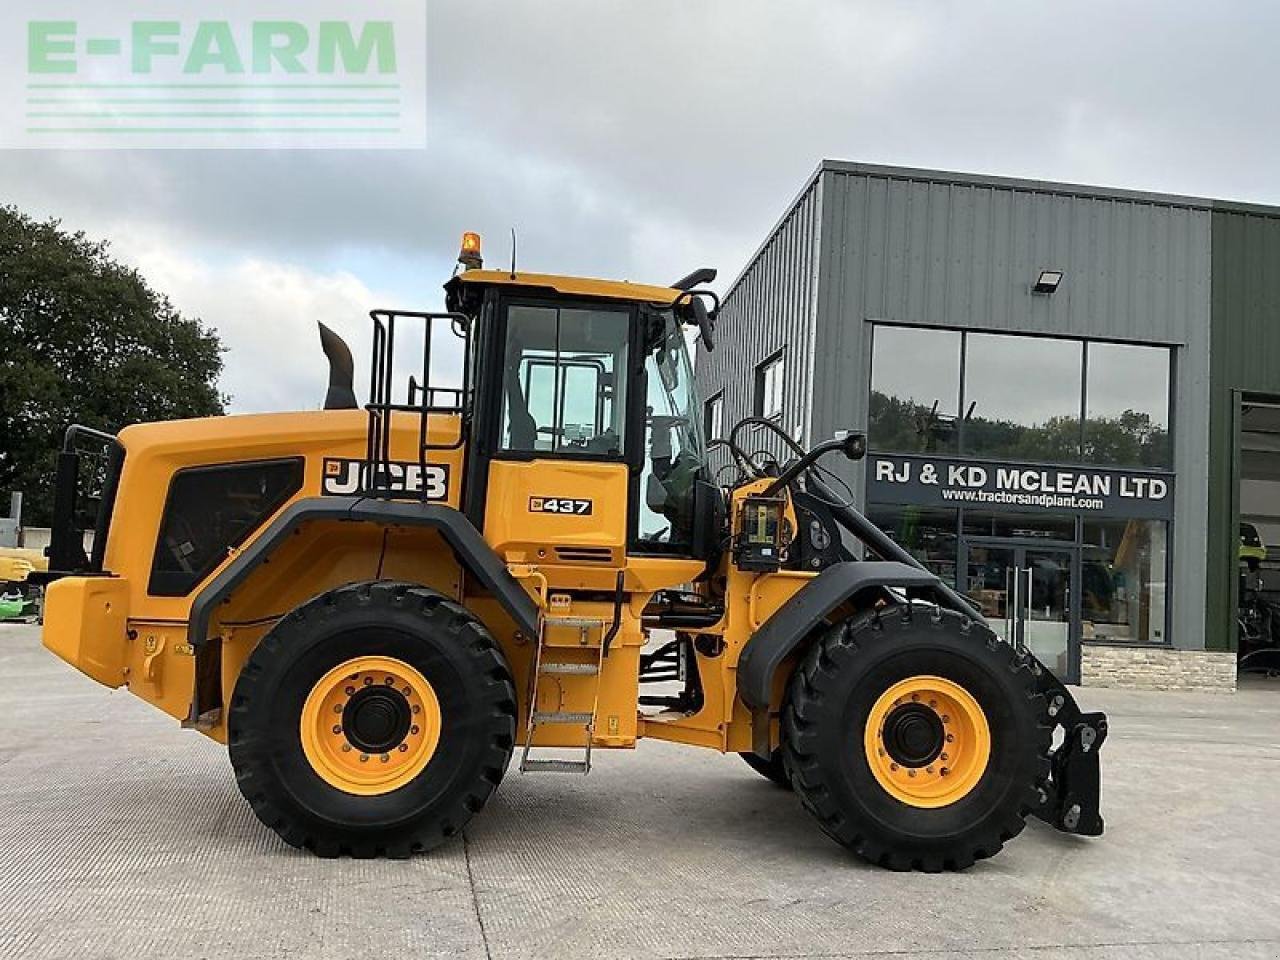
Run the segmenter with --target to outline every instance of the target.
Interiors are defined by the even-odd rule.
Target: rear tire
[[[814,644],[793,675],[783,716],[783,758],[796,794],[829,836],[869,861],[894,870],[963,869],[995,853],[1022,830],[1048,776],[1052,728],[1043,697],[1037,693],[1029,662],[985,627],[953,613],[905,605],[833,626]]]
[[[789,790],[791,789],[791,783],[784,764],[781,747],[773,751],[769,759],[765,760],[753,752],[745,752],[738,754],[751,768],[764,777],[773,782],[776,786]]]
[[[283,618],[262,640],[240,672],[228,716],[229,751],[239,787],[260,820],[290,844],[326,856],[405,856],[435,847],[456,834],[480,810],[503,778],[514,746],[516,699],[510,671],[498,644],[485,626],[464,608],[435,591],[409,584],[378,582],[345,586],[312,600]]]

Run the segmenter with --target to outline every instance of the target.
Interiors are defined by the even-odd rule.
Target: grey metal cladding
[[[695,376],[704,401],[720,394],[724,397],[723,419],[726,429],[754,412],[755,367],[780,351],[784,352],[783,401],[783,427],[805,443],[810,437],[808,418],[812,379],[812,341],[816,315],[821,184],[817,176],[811,179],[729,289],[725,297],[718,324],[716,348],[709,353],[698,344]],[[728,458],[713,454],[713,466],[720,467]],[[773,444],[760,443],[755,445],[782,454]]]
[[[803,417],[806,441],[825,438],[838,428],[866,428],[871,321],[1166,344],[1175,347],[1174,438],[1178,491],[1174,530],[1175,623],[1203,623],[1203,591],[1186,586],[1203,580],[1208,469],[1210,264],[1212,202],[1193,198],[1041,182],[825,161],[819,171],[726,296],[725,353],[699,354],[704,397],[725,388],[725,423],[750,413],[753,367],[785,342],[790,356],[806,349],[813,365],[804,371],[789,362],[787,417]],[[1063,269],[1066,275],[1059,292],[1047,297],[1031,295],[1030,287],[1041,268]],[[809,286],[811,323],[807,328],[781,284],[798,279]],[[832,461],[831,465],[850,480],[861,500],[862,472]],[[1198,630],[1177,630],[1172,638],[1177,645],[1196,646]],[[797,232],[808,238],[812,248],[795,255]],[[807,414],[794,407],[813,397]]]

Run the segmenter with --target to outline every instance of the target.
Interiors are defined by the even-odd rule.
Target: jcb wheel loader
[[[864,437],[848,432],[804,451],[773,421],[750,418],[707,443],[683,328],[691,324],[711,350],[719,304],[705,268],[668,287],[483,269],[477,236],[467,235],[443,314],[376,311],[368,404],[357,407],[350,350],[322,327],[331,380],[323,410],[128,426],[116,436],[71,426],[59,462],[44,645],[107,687],[125,687],[185,724],[227,745],[240,789],[260,819],[289,843],[325,856],[406,856],[455,836],[489,799],[517,752],[520,772],[588,773],[596,749],[630,749],[647,737],[743,755],[755,770],[793,791],[827,834],[861,856],[892,869],[960,869],[997,852],[1033,815],[1072,834],[1100,834],[1098,750],[1107,734],[1103,715],[1082,713],[1069,692],[1028,652],[1001,641],[968,602],[860,515],[826,480],[820,457],[862,457]],[[430,382],[444,348],[461,361],[460,388]],[[415,370],[403,392],[396,347],[413,346]],[[738,474],[723,487],[712,483],[712,453]],[[754,456],[765,438],[773,458]]]

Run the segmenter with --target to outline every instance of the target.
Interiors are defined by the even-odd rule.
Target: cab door
[[[477,453],[489,459],[474,472],[484,474],[483,528],[486,540],[509,562],[620,567],[625,563],[632,450],[629,409],[633,361],[633,308],[627,305],[528,299],[499,301],[489,360],[495,368],[480,374],[494,409],[480,429],[490,435]]]

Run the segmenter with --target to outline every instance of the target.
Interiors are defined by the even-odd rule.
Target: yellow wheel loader
[[[684,328],[692,325],[711,350],[719,304],[705,268],[668,287],[482,269],[478,237],[468,235],[441,314],[375,311],[368,404],[357,407],[350,351],[332,331],[320,330],[331,378],[323,411],[133,425],[112,436],[71,426],[59,462],[44,645],[103,685],[127,689],[192,728],[227,745],[239,788],[260,819],[287,842],[325,856],[406,856],[454,837],[485,804],[514,761],[521,773],[587,774],[598,749],[631,749],[646,737],[742,755],[757,771],[794,792],[827,835],[864,858],[892,869],[957,870],[994,854],[1034,816],[1072,834],[1100,834],[1098,752],[1107,733],[1103,715],[1082,713],[1068,691],[1029,652],[1006,645],[967,602],[872,525],[825,478],[820,458],[862,457],[864,437],[848,432],[804,451],[770,420],[749,419],[709,445],[703,433]],[[738,474],[726,487],[713,484],[712,456]],[[449,389],[432,383],[437,367],[461,366]],[[774,457],[751,456],[767,440]]]

